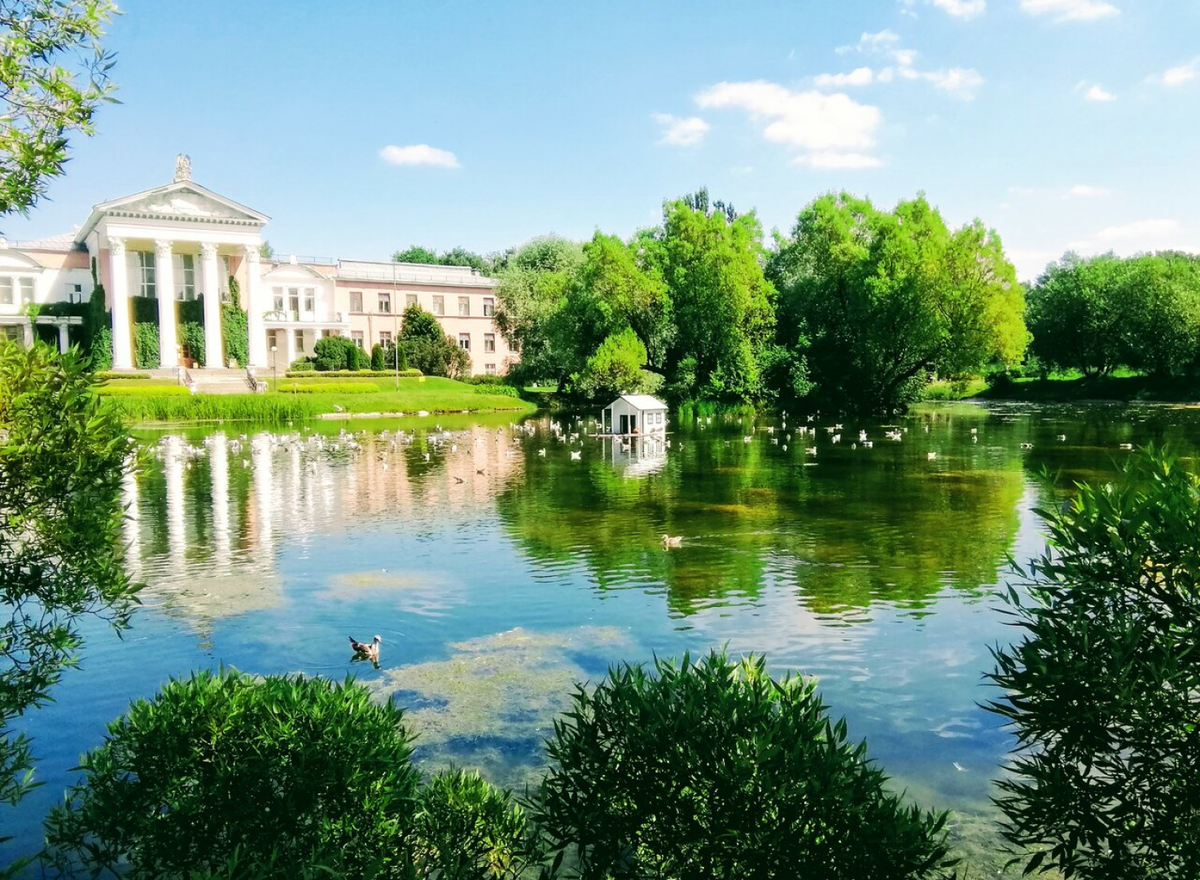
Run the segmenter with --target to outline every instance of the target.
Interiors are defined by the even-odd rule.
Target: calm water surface
[[[994,845],[987,795],[1011,740],[977,704],[990,696],[980,677],[990,666],[988,646],[1007,639],[994,596],[1009,553],[1021,561],[1040,551],[1041,469],[1060,470],[1064,481],[1107,477],[1125,454],[1119,444],[1170,441],[1182,454],[1193,454],[1200,424],[1198,411],[1163,407],[1052,407],[955,405],[920,410],[896,424],[902,439],[889,441],[881,424],[752,422],[723,417],[672,426],[671,447],[645,440],[626,451],[612,441],[553,431],[550,419],[426,419],[392,423],[318,424],[269,433],[228,425],[176,433],[141,433],[146,461],[126,485],[131,568],[148,585],[134,627],[121,641],[100,625],[89,625],[82,669],[67,673],[52,705],[27,716],[44,783],[15,810],[0,811],[0,827],[16,839],[0,851],[0,861],[38,845],[41,818],[71,779],[73,765],[135,697],[149,697],[170,677],[222,664],[261,674],[299,672],[341,678],[350,673],[409,708],[421,762],[429,770],[451,763],[478,767],[498,782],[519,787],[541,767],[541,742],[573,682],[600,678],[609,664],[726,646],[733,652],[765,652],[773,669],[817,676],[825,699],[890,774],[920,802],[958,811],[954,832],[972,858]],[[366,639],[383,636],[382,669],[351,663],[346,635]],[[663,550],[662,534],[683,536],[679,549]]]

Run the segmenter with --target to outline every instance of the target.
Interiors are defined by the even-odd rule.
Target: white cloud
[[[880,167],[883,163],[878,158],[864,154],[851,152],[819,151],[795,157],[791,164],[821,169],[852,170]]]
[[[848,73],[828,74],[821,74],[815,77],[815,85],[819,88],[836,88],[852,86],[863,86],[870,85],[874,80],[874,73],[870,67],[860,67]]]
[[[1116,96],[1098,84],[1094,84],[1087,88],[1083,95],[1087,100],[1095,102],[1111,102],[1116,100]]]
[[[716,109],[731,108],[746,111],[754,120],[767,121],[762,133],[766,139],[805,151],[808,155],[802,160],[813,167],[864,167],[865,152],[873,147],[883,116],[877,107],[860,103],[844,94],[827,95],[816,91],[794,91],[779,84],[761,81],[722,82],[700,92],[695,99],[699,107]]]
[[[1106,188],[1082,184],[1078,184],[1067,189],[1064,195],[1065,198],[1095,198],[1108,196],[1112,191]]]
[[[934,5],[954,17],[968,20],[982,15],[986,10],[986,0],[930,0]]]
[[[1166,236],[1176,232],[1179,228],[1178,221],[1171,219],[1154,219],[1134,222],[1129,224],[1107,227],[1096,233],[1093,237],[1098,243],[1114,243],[1128,242],[1132,240],[1143,240],[1149,237]]]
[[[895,32],[887,29],[877,32],[864,32],[856,45],[840,46],[834,51],[838,54],[847,54],[852,52],[867,53],[874,53],[887,52],[900,43],[901,39]]]
[[[401,146],[390,145],[386,146],[380,151],[380,155],[386,162],[397,165],[419,166],[424,165],[449,168],[460,168],[457,158],[454,153],[424,144]]]
[[[659,143],[664,144],[683,146],[690,146],[698,144],[704,138],[710,127],[705,121],[698,117],[681,118],[668,114],[659,113],[654,116],[656,122],[663,126],[663,133]]]
[[[1117,15],[1121,12],[1116,6],[1103,0],[1021,0],[1020,6],[1023,11],[1035,16],[1052,15],[1055,21],[1093,21]]]
[[[1169,69],[1159,76],[1151,77],[1149,81],[1168,87],[1178,87],[1186,84],[1196,79],[1200,74],[1200,56],[1188,62]]]
[[[1085,255],[1109,252],[1122,256],[1166,250],[1175,250],[1195,252],[1200,235],[1200,230],[1185,227],[1175,219],[1159,218],[1138,221],[1126,224],[1106,227],[1086,238],[1070,242],[1066,248]]]
[[[976,90],[984,83],[983,77],[976,71],[972,69],[953,68],[946,70],[940,70],[925,72],[918,72],[916,77],[931,83],[938,89],[965,100],[972,99]]]

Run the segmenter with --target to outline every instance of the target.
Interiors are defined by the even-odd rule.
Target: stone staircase
[[[244,394],[256,391],[247,375],[245,369],[213,369],[198,368],[187,371],[192,381],[192,389],[194,393],[215,394]]]

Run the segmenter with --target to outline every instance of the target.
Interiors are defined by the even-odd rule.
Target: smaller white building
[[[666,417],[667,405],[650,395],[627,394],[622,395],[602,411],[601,422],[603,433],[623,435],[665,433],[667,421]]]

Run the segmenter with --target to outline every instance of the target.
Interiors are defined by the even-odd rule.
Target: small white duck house
[[[650,395],[634,394],[626,394],[619,397],[602,411],[601,420],[603,433],[621,435],[665,433],[667,421],[667,408],[666,404]]]

